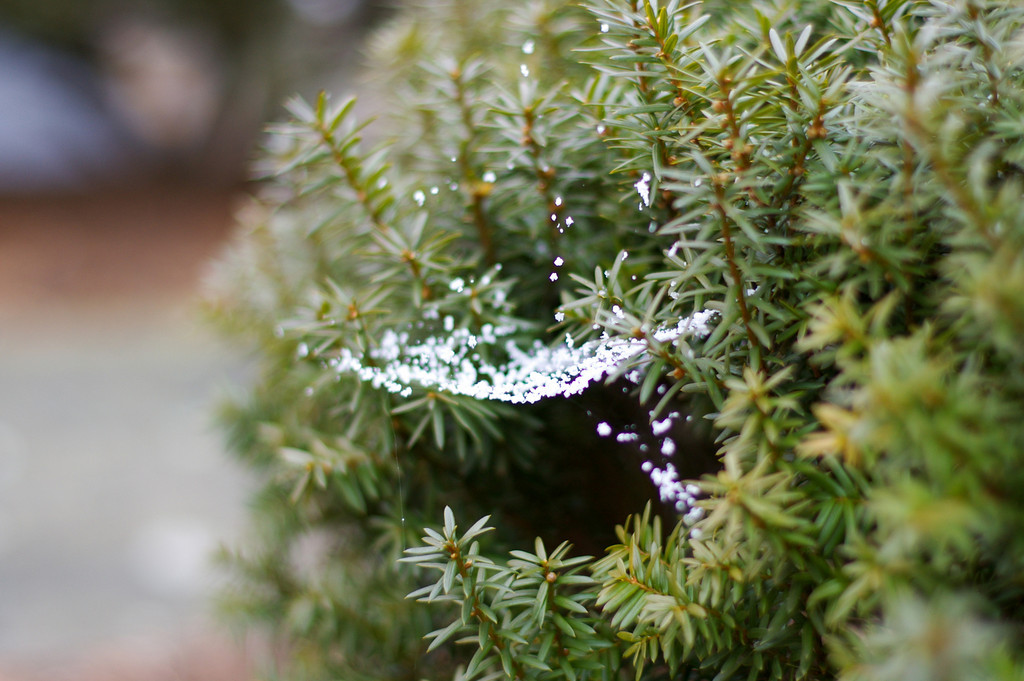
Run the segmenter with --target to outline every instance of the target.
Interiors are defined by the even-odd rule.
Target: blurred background
[[[256,641],[237,639],[217,625],[209,602],[219,580],[208,554],[242,530],[248,481],[228,458],[212,422],[217,396],[247,380],[246,350],[224,346],[198,321],[197,298],[202,273],[232,230],[232,213],[248,188],[248,169],[266,122],[281,116],[281,101],[293,94],[348,90],[359,62],[360,36],[387,11],[374,0],[0,0],[0,681],[120,679],[244,679],[253,676]]]

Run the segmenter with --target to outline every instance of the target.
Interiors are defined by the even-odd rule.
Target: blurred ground
[[[227,234],[235,195],[229,191],[209,192],[183,186],[155,186],[95,195],[0,200],[0,681],[181,680],[242,680],[252,673],[244,650],[212,622],[209,599],[219,577],[207,562],[210,549],[239,533],[248,481],[226,456],[210,419],[217,394],[229,384],[245,382],[246,361],[199,324],[194,304],[200,274]]]
[[[365,27],[385,14],[389,4],[367,0],[153,0],[18,0],[0,3],[0,681],[230,681],[253,678],[255,658],[267,659],[266,646],[237,642],[213,623],[210,601],[219,577],[207,560],[216,543],[236,537],[245,518],[246,474],[231,463],[211,422],[217,396],[226,386],[245,384],[245,354],[218,341],[197,321],[196,298],[200,275],[229,232],[233,202],[265,120],[280,115],[280,101],[296,92],[309,97],[320,89],[347,91]]]

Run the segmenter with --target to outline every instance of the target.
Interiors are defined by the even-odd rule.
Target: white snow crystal
[[[650,206],[651,200],[650,192],[652,176],[648,172],[644,172],[641,179],[637,182],[634,185],[639,195],[644,206]]]

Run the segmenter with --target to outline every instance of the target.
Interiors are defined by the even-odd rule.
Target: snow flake
[[[667,432],[672,426],[672,417],[667,417],[660,421],[654,421],[652,424],[652,433],[657,437],[659,437]]]
[[[652,176],[648,172],[644,172],[641,179],[633,185],[641,198],[642,204],[641,209],[645,206],[650,206],[651,202],[651,198],[650,193]]]

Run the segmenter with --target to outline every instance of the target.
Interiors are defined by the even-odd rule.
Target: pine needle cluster
[[[269,180],[242,216],[242,234],[224,261],[211,312],[260,351],[262,380],[223,414],[233,448],[266,482],[252,510],[258,537],[229,556],[239,581],[232,605],[254,620],[268,622],[290,644],[289,678],[435,679],[1023,679],[1024,675],[1024,154],[1024,6],[993,0],[704,0],[536,0],[525,3],[451,0],[410,5],[374,38],[370,73],[380,92],[378,121],[356,121],[351,100],[294,101],[291,121],[274,128],[262,166]]]

